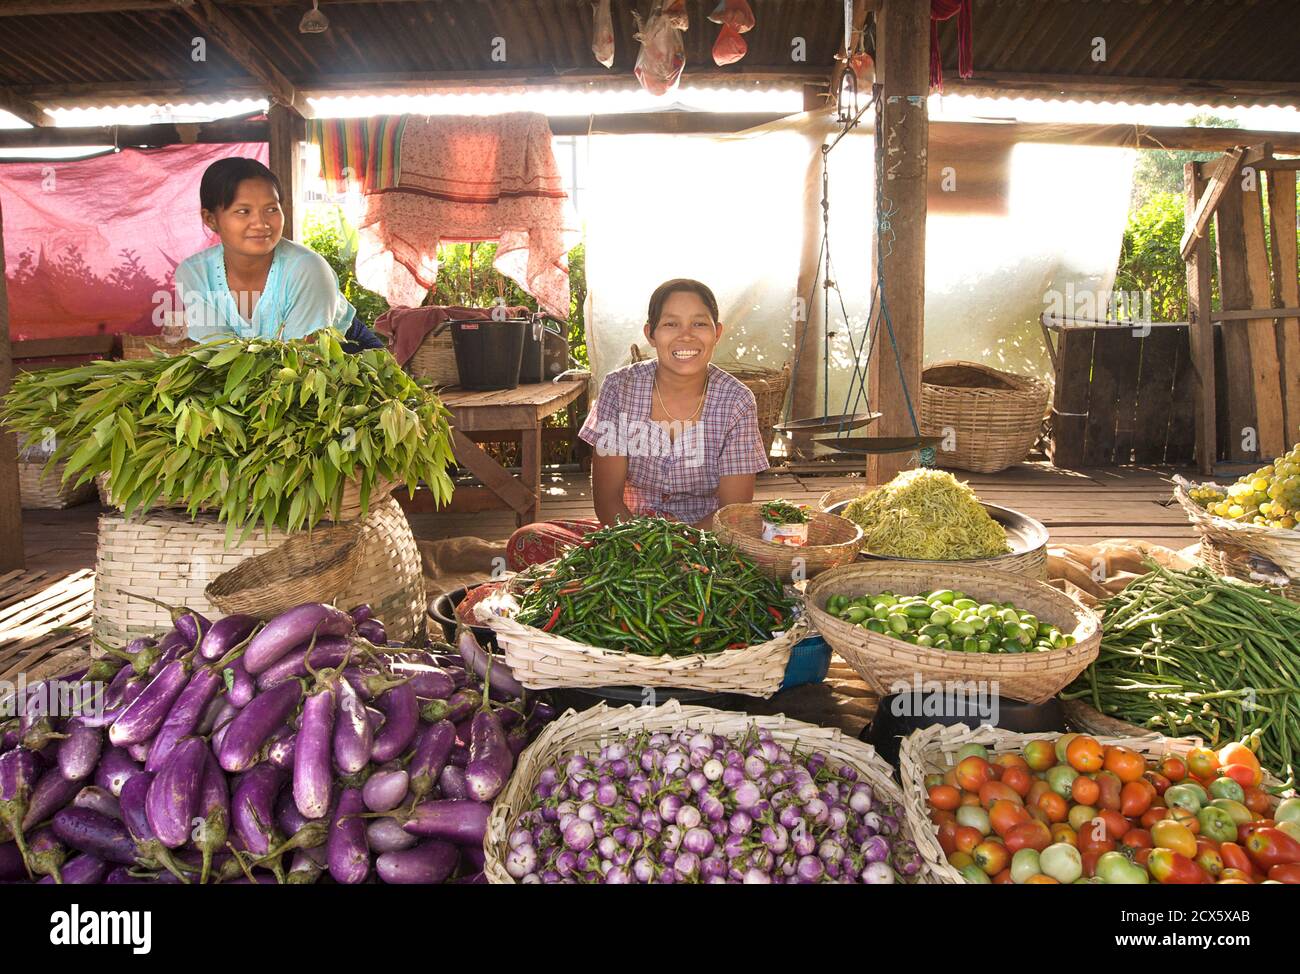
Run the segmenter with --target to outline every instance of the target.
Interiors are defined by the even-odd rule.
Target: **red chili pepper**
[[[626,632],[630,632],[627,622],[623,619],[620,623],[622,630]]]
[[[783,616],[781,612],[774,607],[769,606],[768,610],[777,622],[783,622]]]
[[[727,645],[727,649],[745,648],[747,644],[740,642],[735,642]]]
[[[702,637],[696,636],[692,641],[694,645],[698,645],[702,642]]]
[[[542,628],[543,631],[550,631],[553,626],[559,618],[561,611],[561,606],[557,605],[554,610],[550,618]]]
[[[642,546],[637,542],[634,541],[633,544],[634,549],[639,552],[642,550]]]
[[[698,615],[696,620],[695,625],[698,626],[702,625],[705,613],[703,609],[701,609]]]

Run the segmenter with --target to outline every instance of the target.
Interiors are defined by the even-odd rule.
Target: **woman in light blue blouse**
[[[312,250],[283,237],[284,218],[279,181],[269,169],[252,158],[226,158],[210,165],[200,183],[201,218],[221,242],[185,259],[175,270],[178,298],[185,311],[188,337],[198,342],[226,336],[292,339],[304,337],[323,328],[333,328],[344,335],[344,345],[350,352],[384,345],[356,316],[355,309],[339,291],[337,276],[324,258]]]

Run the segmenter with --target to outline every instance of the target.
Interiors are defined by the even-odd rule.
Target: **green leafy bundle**
[[[241,527],[245,538],[259,522],[291,531],[313,526],[327,514],[337,519],[348,480],[355,480],[363,513],[368,510],[371,491],[382,482],[416,484],[422,479],[440,504],[449,498],[453,487],[446,468],[453,460],[447,411],[438,398],[409,377],[385,350],[345,354],[337,335],[327,329],[306,339],[286,341],[226,339],[201,345],[177,357],[95,363],[71,369],[27,373],[16,380],[0,417],[31,442],[55,437],[50,466],[67,460],[64,479],[79,484],[107,472],[114,500],[128,515],[161,504],[185,507],[191,514],[214,509],[228,525],[228,539]]]

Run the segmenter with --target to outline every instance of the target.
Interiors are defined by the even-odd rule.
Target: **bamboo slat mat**
[[[15,681],[18,673],[25,672],[28,680],[41,678],[44,670],[69,668],[78,656],[88,655],[93,604],[94,571],[84,569],[61,577],[38,571],[16,570],[0,575],[0,680]]]

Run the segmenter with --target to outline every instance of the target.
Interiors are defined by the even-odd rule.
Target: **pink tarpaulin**
[[[241,156],[267,161],[266,143],[237,143],[218,145],[199,144],[148,150],[130,149],[87,159],[0,163],[0,211],[3,215],[4,251],[12,334],[14,340],[125,332],[148,333],[156,330],[153,320],[159,292],[170,293],[175,266],[187,256],[215,242],[199,218],[199,182],[206,167],[222,157]]]

